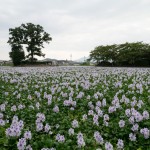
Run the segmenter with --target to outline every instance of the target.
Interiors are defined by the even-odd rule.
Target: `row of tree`
[[[132,43],[129,43],[117,44],[102,46],[104,45],[98,46],[93,50],[90,52],[90,56],[89,60],[92,61],[97,62],[95,63],[99,66],[146,66],[144,67],[148,66],[149,68],[150,64],[150,44],[145,43],[141,42],[136,42]]]
[[[14,28],[10,28],[9,30],[9,34],[10,36],[8,42],[9,43],[11,47],[11,51],[9,54],[10,58],[12,59],[13,63],[15,66],[20,65],[23,60],[27,59],[32,63],[33,63],[35,59],[34,57],[35,55],[40,56],[44,56],[46,55],[42,53],[41,49],[44,48],[43,44],[44,42],[49,43],[52,39],[49,34],[44,31],[43,27],[39,25],[35,25],[31,23],[26,23],[28,24],[22,24],[21,26]],[[25,46],[28,53],[25,57],[25,55],[24,48]]]

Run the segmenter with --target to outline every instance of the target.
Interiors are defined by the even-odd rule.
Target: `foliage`
[[[110,64],[111,63],[110,67],[111,66],[146,66],[150,66],[150,45],[141,42],[137,42],[135,43],[130,43],[118,44],[102,46],[97,46],[94,50],[90,52],[90,60],[92,60],[96,61],[97,65],[106,65],[106,66]]]
[[[21,45],[16,45],[12,44],[11,47],[12,47],[12,51],[8,53],[10,54],[9,55],[12,60],[14,65],[16,66],[21,64],[21,61],[25,59],[25,55]]]
[[[107,68],[83,67],[30,67],[21,68],[1,67],[0,71],[0,145],[1,149],[21,150],[26,149],[41,150],[79,150],[95,150],[100,149],[105,150],[120,149],[128,150],[132,149],[137,150],[149,150],[150,141],[149,138],[150,135],[149,130],[150,125],[149,116],[150,108],[149,91],[149,76],[150,70],[147,68]]]
[[[20,48],[21,50],[23,45],[26,45],[26,47],[28,54],[26,57],[31,59],[31,62],[35,61],[34,60],[34,56],[44,56],[46,55],[42,53],[41,49],[44,48],[43,44],[45,43],[43,42],[49,43],[52,39],[49,34],[44,31],[43,27],[39,25],[35,25],[31,23],[26,23],[28,24],[23,24],[19,27],[9,29],[9,33],[11,36],[9,38],[8,43],[11,45],[12,49],[12,53],[18,53],[18,52]],[[15,54],[12,60],[13,60],[14,63],[14,59],[18,59],[17,58]],[[16,46],[17,44],[18,48],[18,49],[14,49],[14,44]],[[12,58],[12,54],[10,54],[11,59]],[[16,65],[16,63],[13,64]]]

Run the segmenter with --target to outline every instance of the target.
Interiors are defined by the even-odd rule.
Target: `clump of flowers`
[[[73,120],[72,123],[72,127],[74,128],[78,128],[79,126],[78,121],[77,120]]]
[[[97,143],[102,144],[103,144],[104,141],[102,137],[98,131],[94,132],[94,139],[95,139]]]
[[[84,147],[85,146],[85,142],[83,138],[83,134],[81,132],[77,134],[77,141],[78,147]]]
[[[66,140],[65,139],[64,135],[57,134],[56,136],[56,140],[61,143],[62,143]]]
[[[148,128],[144,128],[140,130],[140,133],[143,134],[145,139],[148,139],[150,135],[150,132]]]
[[[26,139],[24,138],[19,139],[19,142],[17,144],[17,146],[18,150],[24,150],[26,146]]]
[[[118,139],[117,146],[118,149],[123,149],[124,147],[124,143],[122,139]]]
[[[72,128],[71,127],[68,131],[69,135],[74,135],[74,129]]]
[[[113,150],[113,146],[110,142],[106,142],[105,145],[105,149],[108,150]]]
[[[12,123],[9,128],[7,128],[5,132],[7,136],[14,137],[18,137],[22,134],[21,133],[22,128],[23,130],[24,124],[22,120],[18,120],[18,117],[16,116],[14,116],[12,122]]]
[[[24,134],[24,138],[27,139],[31,140],[30,139],[32,138],[31,131],[26,131]]]

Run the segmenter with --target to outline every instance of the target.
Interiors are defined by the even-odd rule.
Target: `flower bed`
[[[0,70],[0,147],[4,150],[10,149],[29,150],[76,150],[80,149],[91,150],[96,150],[103,149],[110,150],[114,149],[137,150],[148,150],[150,146],[149,133],[150,122],[149,118],[150,106],[150,91],[149,87],[150,81],[150,69],[134,68],[108,68],[86,67],[26,67],[20,68],[10,67],[1,67]]]

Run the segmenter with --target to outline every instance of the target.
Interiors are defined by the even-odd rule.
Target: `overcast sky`
[[[89,55],[89,52],[99,45],[104,45],[109,44],[142,41],[150,44],[150,0],[0,0],[0,60],[9,60],[9,54],[8,54],[11,49],[7,42],[9,37],[9,28],[19,27],[23,23],[27,23],[29,22],[43,26],[44,30],[50,34],[53,40],[48,44],[46,44],[42,52],[46,54],[45,58],[67,59],[69,60],[71,54],[73,60]]]

